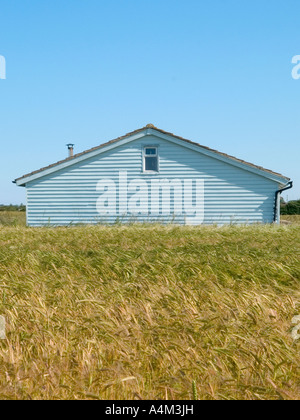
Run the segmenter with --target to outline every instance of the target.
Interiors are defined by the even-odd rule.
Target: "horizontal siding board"
[[[150,211],[152,202],[162,212],[162,189],[154,201],[151,192],[151,181],[167,179],[171,181],[179,178],[183,186],[184,180],[191,180],[199,179],[204,180],[204,224],[248,223],[269,223],[273,221],[273,215],[275,192],[278,187],[277,183],[261,176],[165,140],[156,137],[148,136],[120,146],[111,150],[35,180],[27,184],[28,225],[39,226],[47,224],[60,225],[66,225],[80,223],[114,223],[119,216],[124,222],[133,220],[132,213],[125,217],[121,214],[118,201],[119,195],[119,171],[126,171],[128,184],[136,179],[142,180],[147,183],[147,193],[140,193],[140,199],[150,205]],[[100,215],[97,211],[97,201],[103,192],[97,190],[97,183],[102,179],[110,179],[115,182],[117,199],[116,210],[120,215]],[[144,145],[159,145],[159,163],[160,173],[151,175],[142,173],[142,152]],[[162,222],[186,223],[186,215],[174,215],[174,201],[178,196],[171,187],[170,202],[170,215],[155,218]],[[146,214],[134,214],[135,220],[142,222],[155,220],[149,210]],[[195,194],[191,191],[185,191],[185,198],[195,205]],[[107,197],[112,201],[114,194],[107,193]],[[127,193],[129,200],[134,194]]]

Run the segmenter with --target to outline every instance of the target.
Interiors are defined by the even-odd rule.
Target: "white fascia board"
[[[233,158],[224,156],[212,150],[208,150],[200,145],[195,145],[186,141],[180,140],[166,134],[161,133],[157,134],[156,130],[148,129],[153,131],[151,134],[164,139],[168,141],[172,142],[183,147],[186,147],[199,153],[204,154],[210,157],[210,158],[217,159],[223,162],[240,168],[269,179],[281,185],[286,185],[288,182],[288,178],[275,175],[264,170],[263,169],[255,168],[245,163],[237,161]]]
[[[108,145],[93,151],[85,153],[78,157],[56,165],[50,168],[46,168],[35,174],[29,175],[27,177],[16,180],[16,186],[23,186],[28,183],[68,167],[98,155],[106,152],[116,147],[121,146],[127,143],[138,139],[144,137],[147,133],[144,131],[128,137],[127,138]]]
[[[47,168],[35,174],[20,179],[16,181],[16,186],[24,186],[28,183],[70,166],[91,158],[128,143],[141,138],[147,135],[152,135],[183,147],[185,147],[202,154],[206,155],[211,158],[219,160],[226,163],[269,179],[277,183],[281,186],[286,185],[289,180],[285,177],[281,177],[258,168],[255,168],[242,162],[237,161],[233,158],[227,157],[211,150],[206,149],[200,145],[199,146],[177,138],[167,134],[162,133],[151,128],[148,128],[139,133],[128,136],[128,137],[93,151],[85,153],[78,157],[64,162],[47,169]]]

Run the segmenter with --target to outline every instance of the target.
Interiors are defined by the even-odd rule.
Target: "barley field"
[[[292,337],[293,318],[300,314],[300,227],[298,222],[280,226],[224,227],[187,227],[151,225],[113,226],[94,226],[62,228],[25,228],[23,219],[0,224],[0,313],[6,320],[6,338],[0,341],[0,399],[120,399],[181,400],[185,399],[214,400],[240,399],[261,400],[273,399],[294,400],[300,398],[300,341]]]

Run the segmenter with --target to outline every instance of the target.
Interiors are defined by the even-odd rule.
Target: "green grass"
[[[0,226],[25,226],[26,224],[26,212],[16,211],[0,211]],[[287,223],[285,222],[296,224],[300,224],[300,215],[281,215],[281,221],[283,221],[283,223]]]
[[[21,226],[0,227],[0,314],[6,318],[6,340],[0,340],[0,399],[194,399],[300,399],[300,340],[294,341],[291,335],[293,317],[300,314],[300,226],[295,224],[285,226],[217,227],[133,226],[53,228],[28,228]]]
[[[26,214],[25,212],[11,211],[1,211],[0,214],[0,226],[25,226],[26,224]]]
[[[284,222],[288,222],[292,224],[296,224],[300,225],[300,215],[281,215],[281,221]]]

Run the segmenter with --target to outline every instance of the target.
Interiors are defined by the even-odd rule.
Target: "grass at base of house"
[[[0,226],[25,226],[26,224],[26,212],[20,211],[1,211],[0,214]],[[291,224],[300,224],[300,215],[282,215],[280,220],[284,223]]]
[[[300,229],[299,225],[236,227],[214,227],[132,226],[53,228],[0,227],[0,314],[6,319],[6,339],[0,341],[0,399],[191,399],[193,395],[192,385],[195,380],[198,399],[299,399],[300,340],[292,339],[293,318],[300,313]]]

